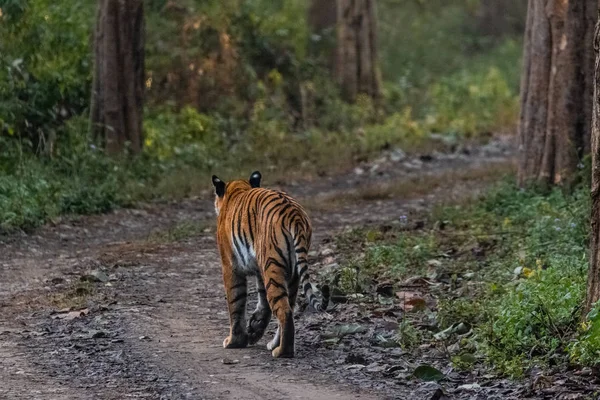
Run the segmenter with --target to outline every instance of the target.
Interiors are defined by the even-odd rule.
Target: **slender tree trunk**
[[[311,0],[310,6],[308,12],[308,23],[313,34],[319,35],[320,40],[312,45],[311,49],[314,55],[319,54],[326,53],[325,57],[330,71],[334,71],[336,59],[335,42],[335,31],[337,23],[337,8],[336,6],[337,0]]]
[[[140,152],[143,144],[142,125],[144,89],[145,82],[144,69],[144,23],[143,0],[99,0],[94,43],[95,58],[90,119],[94,137],[103,141],[107,154],[121,154],[128,145],[131,152],[135,154]]]
[[[592,131],[591,138],[592,169],[591,200],[591,232],[590,255],[590,263],[588,273],[586,301],[584,311],[584,315],[591,310],[592,306],[600,299],[600,50],[600,20],[596,26],[593,43],[596,55],[593,77],[593,116],[591,124]]]
[[[529,0],[525,37],[521,86],[521,111],[519,129],[519,184],[523,185],[531,181],[546,185],[572,183],[580,160],[589,148],[592,88],[589,76],[592,76],[593,60],[591,40],[598,4],[597,0]]]
[[[335,75],[346,99],[353,102],[358,94],[366,94],[374,98],[380,97],[380,79],[377,64],[377,34],[375,0],[337,0],[337,35]]]

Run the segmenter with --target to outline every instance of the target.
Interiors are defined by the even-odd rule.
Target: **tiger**
[[[273,315],[278,319],[278,328],[273,338],[266,346],[275,358],[294,358],[295,348],[294,344],[295,332],[293,314],[299,286],[301,286],[306,300],[316,311],[325,311],[330,299],[329,287],[325,284],[321,289],[321,301],[314,292],[308,275],[308,254],[311,242],[312,228],[307,213],[299,203],[284,192],[260,187],[261,173],[255,170],[248,180],[234,180],[226,183],[213,174],[212,181],[215,191],[215,211],[217,215],[217,243],[221,259],[223,279],[228,307],[230,323],[229,335],[223,341],[224,349],[243,348],[257,343],[262,337]],[[246,326],[247,277],[255,277],[258,296],[257,306]]]

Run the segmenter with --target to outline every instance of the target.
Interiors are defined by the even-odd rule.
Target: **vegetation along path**
[[[273,359],[264,346],[274,331],[274,322],[258,345],[240,350],[224,350],[221,345],[229,326],[214,235],[215,220],[211,195],[172,204],[153,204],[134,209],[122,209],[108,214],[57,221],[33,232],[0,238],[0,399],[61,399],[188,398],[192,399],[373,398],[522,398],[519,386],[495,379],[473,391],[467,374],[453,376],[450,365],[445,366],[448,379],[440,383],[424,382],[408,375],[419,362],[398,348],[373,347],[369,339],[388,327],[390,318],[364,318],[355,304],[339,304],[327,314],[297,313],[297,358],[284,360]],[[512,142],[501,138],[486,145],[451,153],[408,157],[399,151],[385,152],[380,159],[359,166],[343,175],[279,185],[308,206],[316,235],[310,255],[312,275],[323,278],[328,270],[335,269],[338,256],[332,237],[349,227],[373,224],[419,224],[411,217],[427,211],[434,203],[471,196],[512,168]],[[341,325],[360,320],[367,333],[355,338],[332,340]]]

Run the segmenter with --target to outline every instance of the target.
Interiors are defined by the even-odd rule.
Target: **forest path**
[[[123,399],[128,398],[169,399],[267,399],[299,398],[328,399],[431,398],[437,389],[434,385],[403,382],[374,371],[353,369],[352,357],[355,349],[348,345],[326,346],[320,334],[346,317],[343,304],[330,314],[297,313],[297,358],[275,361],[264,346],[274,332],[274,320],[264,338],[255,346],[240,350],[224,350],[221,344],[229,329],[214,231],[215,220],[212,199],[208,197],[169,204],[151,204],[139,209],[118,210],[108,214],[67,220],[40,228],[30,235],[14,235],[0,239],[0,399]],[[439,202],[474,195],[511,166],[514,147],[508,138],[500,138],[485,146],[457,153],[405,158],[400,152],[386,152],[380,159],[343,174],[304,182],[291,182],[280,187],[307,205],[315,230],[311,270],[318,273],[320,266],[333,262],[329,243],[335,234],[351,226],[396,223],[401,216],[423,212]],[[401,364],[403,355],[393,349],[382,356]],[[68,313],[65,308],[82,311]],[[369,343],[362,344],[367,352]]]

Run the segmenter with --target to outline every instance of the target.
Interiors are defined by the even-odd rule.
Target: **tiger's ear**
[[[260,187],[261,175],[262,174],[258,171],[256,171],[252,173],[249,179],[249,182],[252,188],[256,188]]]
[[[224,196],[225,190],[225,184],[226,183],[221,180],[215,175],[213,175],[212,178],[212,182],[215,188],[215,192],[217,196],[222,197]]]

